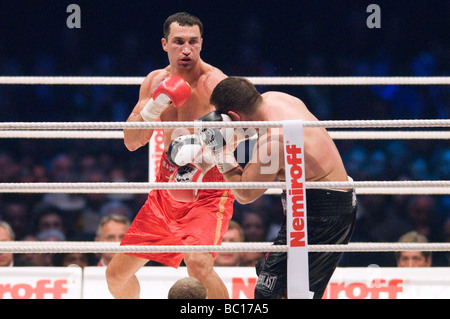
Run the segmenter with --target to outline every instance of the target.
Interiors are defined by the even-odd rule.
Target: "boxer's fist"
[[[203,145],[212,151],[219,150],[232,141],[234,134],[234,128],[201,128],[199,131],[202,141]],[[220,112],[213,111],[199,118],[199,121],[222,122],[221,121],[227,122],[228,121],[232,121],[230,117],[226,114],[218,113]]]
[[[203,145],[212,152],[215,163],[219,171],[224,174],[240,166],[239,165],[234,156],[234,151],[240,141],[235,140],[235,130],[232,128],[203,128],[198,131]],[[218,112],[211,112],[200,118],[201,121],[233,121],[227,114],[222,114]]]
[[[181,107],[188,101],[191,91],[189,84],[181,77],[176,75],[173,75],[166,78],[157,86],[152,94],[152,97],[144,107],[140,113],[144,121],[150,122],[157,121],[160,115],[171,102],[172,102],[175,107]]]
[[[199,136],[194,134],[180,136],[173,140],[169,146],[167,154],[169,162],[173,165],[182,166],[198,161],[203,151],[203,147]]]
[[[171,101],[176,108],[180,107],[184,105],[188,100],[190,96],[191,90],[189,84],[181,77],[176,75],[172,75],[164,79],[155,89],[152,95],[152,97],[157,103],[161,101],[162,102],[158,104],[167,104]]]
[[[169,182],[180,183],[201,182],[203,177],[215,164],[210,151],[204,148],[198,135],[191,134],[189,135],[184,135],[177,138],[170,144],[168,151],[168,159],[171,164],[179,166],[171,176]],[[168,189],[168,192],[175,201],[186,202],[194,202],[198,197],[198,189]]]

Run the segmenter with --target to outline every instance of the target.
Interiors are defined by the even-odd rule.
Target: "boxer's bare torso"
[[[227,182],[271,182],[275,180],[285,181],[284,160],[283,133],[282,128],[273,128],[265,130],[260,128],[258,140],[254,149],[251,161],[243,168],[236,169],[224,175]],[[324,128],[304,128],[304,141],[305,177],[306,181],[348,181],[348,176],[339,153],[332,139]],[[300,99],[281,92],[267,92],[261,95],[263,99],[256,112],[246,115],[240,114],[240,121],[275,121],[292,120],[317,121],[316,117],[311,113]],[[252,189],[254,190],[232,190],[237,200],[242,203],[251,202],[263,194],[265,190]]]
[[[173,23],[171,27],[171,32],[168,40],[162,39],[164,51],[167,51],[170,63],[166,68],[153,71],[148,74],[141,86],[139,96],[139,100],[128,118],[127,122],[142,122],[143,120],[140,113],[151,98],[152,93],[158,84],[165,78],[171,75],[179,75],[191,86],[191,94],[189,99],[186,104],[179,108],[169,105],[162,113],[160,117],[161,121],[193,121],[210,112],[214,109],[209,102],[211,94],[215,86],[227,76],[220,70],[204,62],[200,57],[201,47],[202,43],[198,26],[187,27]],[[135,150],[142,146],[147,144],[153,134],[153,130],[146,130],[126,129],[124,132],[124,140],[126,147],[130,150]],[[168,129],[164,131],[164,145],[166,152],[171,141],[176,137],[172,135],[173,131]],[[177,135],[193,133],[193,129],[181,131]]]

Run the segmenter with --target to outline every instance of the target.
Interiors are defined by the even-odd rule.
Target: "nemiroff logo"
[[[392,279],[388,280],[382,279],[373,279],[370,283],[354,282],[330,282],[327,287],[323,296],[323,299],[341,299],[345,298],[354,299],[378,299],[382,298],[393,299],[398,299],[398,294],[403,292],[403,285],[404,281],[401,279]],[[256,282],[256,278],[248,278],[234,277],[232,280],[232,298],[235,299],[244,298],[253,299]]]
[[[301,166],[302,164],[302,149],[293,144],[286,146],[286,150],[287,162],[290,167],[286,167],[286,171],[289,168],[291,189],[289,191],[289,195],[291,195],[292,215],[292,227],[293,231],[291,231],[290,236],[291,239],[290,244],[291,247],[306,247],[305,225],[306,226],[305,214],[304,191],[302,179],[304,173]]]
[[[68,283],[67,279],[61,279],[53,281],[49,279],[44,279],[36,281],[35,285],[28,283],[14,283],[0,284],[0,299],[8,298],[17,299],[29,299],[33,298],[40,299],[48,298],[55,299],[61,299],[63,295],[67,293],[68,291],[67,285]]]
[[[324,294],[323,299],[342,299],[343,297],[351,299],[378,299],[382,298],[393,299],[397,299],[399,293],[403,292],[403,286],[402,288],[403,280],[401,279],[392,279],[386,282],[384,279],[374,279],[370,284],[366,283],[358,282],[344,283],[346,282],[333,283],[329,283]]]

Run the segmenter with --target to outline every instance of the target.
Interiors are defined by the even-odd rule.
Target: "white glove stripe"
[[[145,122],[154,122],[158,120],[161,114],[169,104],[171,100],[168,96],[164,94],[160,94],[154,101],[152,97],[149,101],[144,107],[140,113]]]

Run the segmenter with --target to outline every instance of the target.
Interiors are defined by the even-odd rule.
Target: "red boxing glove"
[[[173,103],[176,108],[180,107],[184,105],[188,100],[190,96],[191,90],[189,84],[180,76],[176,75],[172,75],[164,79],[155,89],[151,97],[157,102],[161,99],[165,99],[161,96],[164,95]]]
[[[176,75],[172,75],[164,79],[155,89],[152,94],[152,97],[142,110],[140,114],[145,121],[150,122],[157,121],[160,115],[171,101],[176,108],[183,106],[189,99],[191,91],[189,84],[181,77]]]

